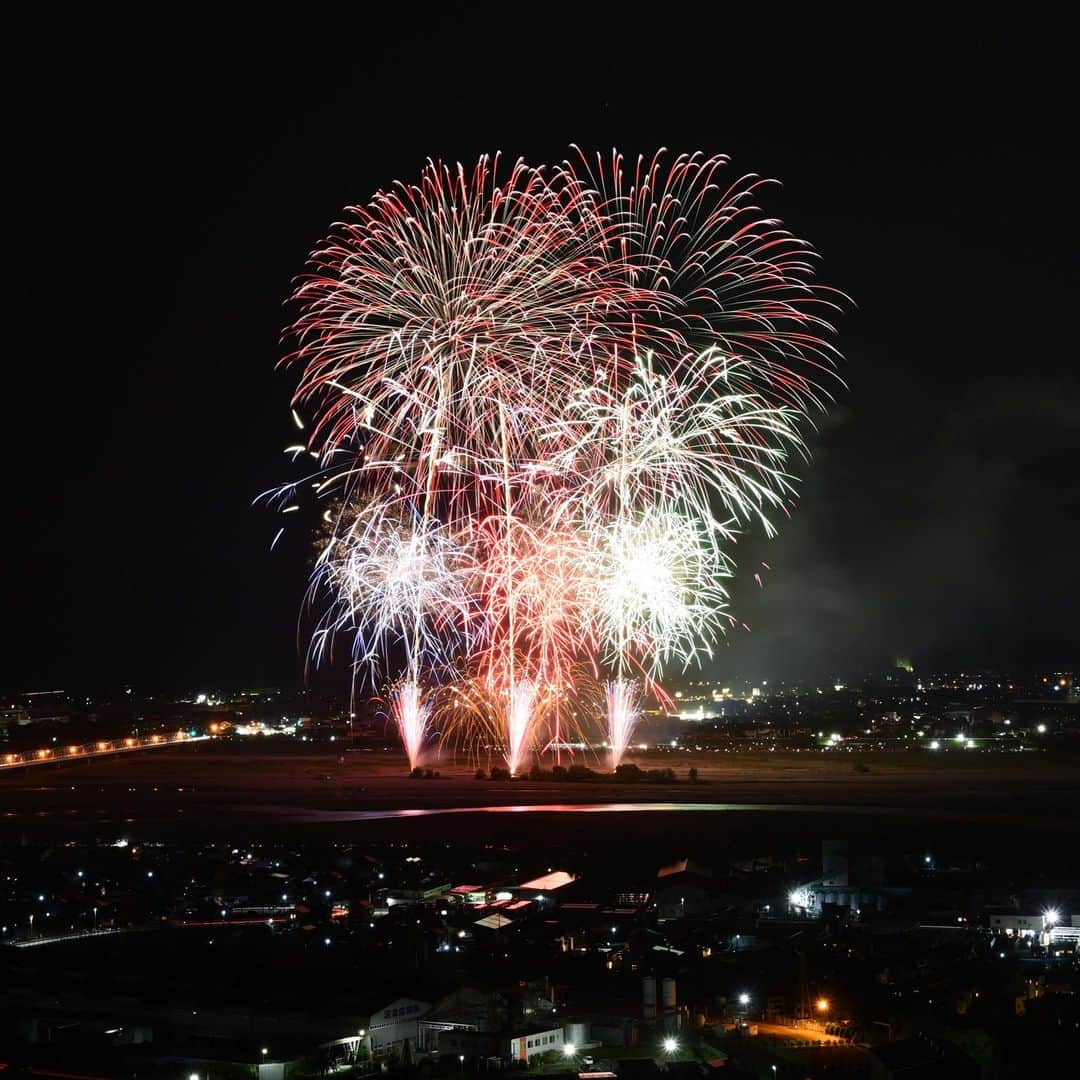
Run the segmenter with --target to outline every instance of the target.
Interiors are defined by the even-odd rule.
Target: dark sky
[[[776,541],[749,540],[741,549],[735,608],[753,632],[733,631],[714,668],[722,677],[851,673],[909,655],[919,667],[1075,665],[1080,656],[1077,551],[1080,547],[1080,373],[1076,364],[1077,262],[1075,79],[1080,60],[1066,28],[1049,25],[986,44],[946,44],[913,31],[902,48],[814,44],[813,29],[665,23],[662,11],[622,32],[572,26],[435,23],[402,7],[398,25],[251,26],[210,21],[152,27],[99,21],[35,26],[11,46],[7,172],[19,191],[7,204],[15,332],[5,367],[4,628],[0,686],[297,682],[296,618],[304,582],[306,549],[299,536],[268,552],[278,519],[251,507],[253,496],[287,476],[290,378],[274,370],[288,282],[340,209],[398,178],[413,179],[427,156],[473,161],[482,150],[558,162],[571,144],[649,153],[657,146],[731,154],[736,168],[782,179],[765,204],[820,250],[825,278],[857,301],[840,322],[846,391],[815,437],[802,500]]]

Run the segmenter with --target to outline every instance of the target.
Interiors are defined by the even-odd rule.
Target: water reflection
[[[472,814],[561,813],[680,812],[736,812],[740,811],[769,812],[816,812],[827,810],[845,812],[855,807],[790,804],[679,802],[612,802],[608,803],[579,803],[573,804],[551,803],[395,809],[345,810],[312,810],[299,812],[305,819],[312,821],[349,821],[390,820],[414,817]]]
[[[607,803],[542,803],[396,809],[316,810],[294,810],[287,815],[290,821],[313,823],[388,821],[408,818],[460,815],[537,813],[544,814],[679,813],[763,813],[849,815],[930,819],[942,821],[1000,823],[1013,823],[1021,819],[1014,813],[997,811],[976,812],[960,809],[938,809],[922,806],[911,807],[859,804],[672,802],[611,802]],[[1038,818],[1049,827],[1061,826],[1060,819]]]

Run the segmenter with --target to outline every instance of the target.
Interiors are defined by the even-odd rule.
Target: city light
[[[824,1013],[828,1011],[830,1004],[829,999],[822,997],[816,1001],[816,1007],[818,1011]]]
[[[1044,913],[1044,923],[1047,928],[1052,927],[1058,924],[1060,917],[1060,913],[1058,909],[1054,908],[1049,908]]]
[[[744,1007],[749,1005],[751,999],[749,994],[745,992],[740,993],[738,1000],[740,1005]]]
[[[678,1049],[678,1043],[676,1039],[672,1037],[666,1037],[663,1042],[663,1048],[666,1054],[670,1054],[675,1053]]]
[[[573,1057],[576,1052],[576,1046],[572,1043],[566,1043],[563,1047],[563,1052],[566,1057]]]

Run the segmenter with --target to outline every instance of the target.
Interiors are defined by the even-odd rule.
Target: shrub
[[[698,768],[691,766],[688,771],[688,776],[691,782],[694,782],[698,780]]]
[[[566,773],[569,780],[585,780],[593,778],[596,774],[590,769],[583,765],[576,764],[570,766]]]
[[[494,781],[508,781],[512,778],[508,769],[495,766],[493,766],[490,772],[490,779]]]
[[[478,768],[475,773],[474,779],[479,780],[483,780],[487,779],[487,775],[484,769]]]

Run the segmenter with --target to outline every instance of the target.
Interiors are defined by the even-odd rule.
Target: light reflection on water
[[[1019,820],[1014,813],[998,811],[975,811],[914,806],[858,804],[666,802],[613,802],[609,803],[547,803],[394,809],[320,810],[293,810],[287,815],[290,821],[313,823],[388,821],[408,818],[459,815],[536,813],[549,814],[675,813],[757,813],[855,815],[863,817],[889,817],[931,819],[938,821],[974,822],[1011,824]],[[1061,827],[1061,819],[1034,818],[1050,828]]]
[[[765,804],[686,802],[626,802],[622,803],[588,803],[570,804],[552,803],[396,809],[348,810],[313,810],[300,812],[307,821],[351,821],[390,820],[415,817],[469,814],[562,813],[677,812],[736,812],[740,811],[767,812],[818,812],[824,810],[845,812],[856,808],[840,806],[825,806],[802,804]]]

